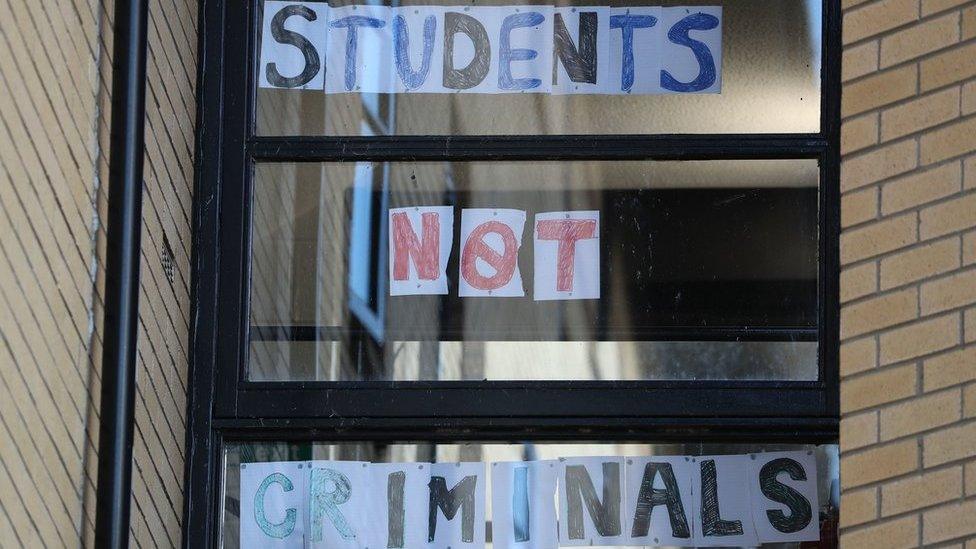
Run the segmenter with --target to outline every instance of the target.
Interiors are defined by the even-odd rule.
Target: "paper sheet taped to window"
[[[393,7],[369,5],[330,7],[325,3],[269,1],[264,2],[258,79],[261,88],[321,90],[327,93],[456,93],[639,94],[722,93],[722,10],[720,6],[669,7],[653,6],[615,7],[561,7],[534,5],[488,6],[415,6]]]
[[[484,463],[378,463],[338,461],[241,463],[240,547],[298,547],[483,549],[489,540],[494,549],[543,549],[564,546],[722,546],[819,540],[819,503],[816,462],[811,450],[737,455],[699,456],[578,457],[536,461]],[[491,518],[490,536],[486,535],[486,519]]]

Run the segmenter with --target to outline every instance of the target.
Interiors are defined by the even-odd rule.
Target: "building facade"
[[[818,440],[839,445],[840,543],[847,547],[976,547],[976,364],[976,2],[947,0],[826,1],[826,14],[842,9],[842,31],[828,25],[824,40],[842,43],[839,146],[842,157],[839,180],[824,179],[840,199],[825,205],[839,213],[839,312],[836,356],[821,359],[839,375],[839,433]],[[94,546],[103,327],[113,28],[113,3],[74,1],[33,6],[16,0],[1,7],[0,90],[0,153],[2,160],[0,268],[0,426],[0,546]],[[192,545],[198,538],[186,528],[195,513],[218,513],[215,507],[189,505],[196,492],[191,411],[210,388],[195,384],[193,367],[195,312],[190,286],[206,258],[193,259],[194,229],[204,223],[193,190],[207,187],[197,155],[207,146],[198,127],[199,81],[224,63],[198,41],[212,4],[152,1],[149,8],[141,267],[130,542],[141,547]],[[288,230],[287,242],[316,241],[315,231],[344,231],[299,215],[308,203],[339,204],[351,196],[309,191],[304,182],[356,177],[337,168],[286,163],[257,170],[259,179],[294,182],[292,188],[254,187],[267,219],[252,236],[254,257],[265,257],[251,275],[261,293],[250,301],[263,326],[339,314],[323,294],[304,295],[273,266],[290,261],[292,271],[324,264],[321,244],[307,257],[282,247],[279,231]],[[473,133],[493,122],[482,112],[464,114],[405,96],[392,119],[390,105],[376,107],[374,119],[351,107],[324,106],[318,97],[298,105],[269,96],[259,99],[258,122],[271,133],[325,133],[364,122],[382,136],[386,123],[427,133]],[[342,348],[326,353],[268,346],[251,348],[250,375],[263,381],[356,379]],[[468,379],[472,363],[488,378],[513,372],[490,369],[501,348],[455,341],[456,345],[406,347],[396,364],[408,379],[430,379],[429,364],[439,364],[438,379]],[[626,364],[627,353],[653,353],[654,349],[606,352],[596,345],[585,350],[548,348],[537,357],[540,363],[572,365],[579,380],[590,374],[573,362],[582,351],[597,365]],[[609,121],[598,116],[566,122],[567,111],[547,110],[541,127],[511,125],[509,133],[584,133]],[[536,165],[537,177],[601,181],[621,168],[578,159],[570,168]],[[437,182],[413,191],[441,197],[444,166],[430,162],[409,172],[403,164],[388,163],[390,181]],[[774,111],[730,118],[729,127],[744,134],[764,116],[779,133],[809,114],[790,106],[779,119]],[[452,172],[459,189],[492,176],[517,178],[517,167],[476,166]],[[362,459],[361,449],[346,447],[281,450],[288,459]],[[439,457],[436,450],[401,449],[386,453],[387,459],[424,461]],[[242,444],[225,457],[245,462],[249,452],[274,454],[281,448]],[[316,280],[346,282],[350,273],[314,268]],[[479,460],[491,453],[461,447],[448,457]],[[789,177],[772,166],[761,166],[748,176]],[[642,373],[619,367],[610,379],[634,379]],[[721,1],[729,22],[743,4]],[[237,524],[215,515],[211,520],[217,529]],[[490,324],[490,311],[464,312]],[[729,27],[725,34],[746,41],[750,35]],[[300,219],[307,222],[276,226],[276,219]],[[670,133],[666,120],[651,133]],[[823,58],[825,72],[838,60]]]

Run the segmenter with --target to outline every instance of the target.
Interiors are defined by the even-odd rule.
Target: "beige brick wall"
[[[976,547],[976,1],[944,0],[844,0],[842,134],[841,339],[841,408],[842,543],[846,547]]]
[[[44,2],[0,1],[0,377],[0,547],[92,546],[97,453],[101,313],[104,263],[113,4],[91,0]],[[136,547],[178,545],[180,532],[184,449],[193,127],[195,111],[196,3],[185,1],[150,0],[144,220],[133,483],[132,534]],[[173,258],[173,281],[168,280],[161,261],[168,245]]]

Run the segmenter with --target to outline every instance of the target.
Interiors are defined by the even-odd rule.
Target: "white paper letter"
[[[478,296],[487,297],[519,297],[525,295],[518,262],[526,215],[523,210],[503,209],[463,209],[461,221],[461,252],[459,264],[459,296],[464,297]]]
[[[453,206],[438,207],[423,207],[395,208],[389,210],[389,251],[390,295],[448,294],[446,271],[453,241]]]
[[[546,300],[595,299],[600,298],[600,240],[599,211],[543,212],[535,216],[534,245],[534,301]]]

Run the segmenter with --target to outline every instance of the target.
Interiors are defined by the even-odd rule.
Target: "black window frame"
[[[259,137],[250,132],[254,109],[253,63],[260,1],[202,0],[199,13],[197,124],[195,171],[187,437],[183,544],[189,547],[216,545],[220,526],[223,442],[229,440],[432,442],[544,440],[744,442],[837,443],[839,423],[839,230],[841,8],[839,0],[823,0],[821,99],[821,125],[818,133],[784,134],[489,136]],[[815,381],[732,381],[248,382],[243,358],[248,340],[247,241],[249,237],[248,210],[252,162],[534,160],[721,160],[726,159],[816,159],[820,165],[818,277],[819,380]]]

